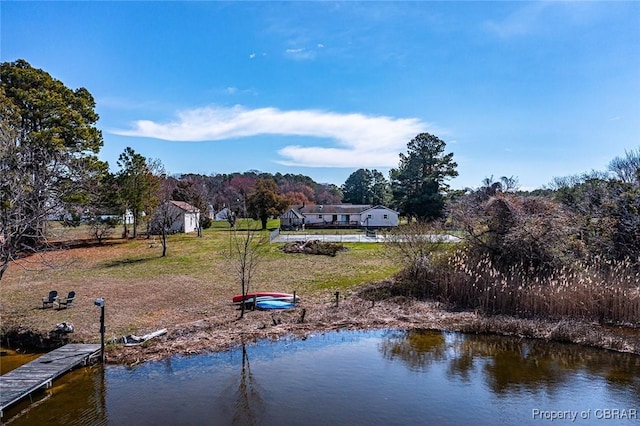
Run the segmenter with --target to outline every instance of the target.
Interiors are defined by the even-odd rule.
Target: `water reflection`
[[[251,371],[247,349],[243,342],[241,350],[242,358],[239,379],[234,379],[232,384],[228,386],[220,397],[222,400],[226,399],[226,395],[234,395],[232,415],[232,424],[237,425],[255,425],[259,423],[261,413],[264,412],[265,404],[261,396],[263,389],[259,386],[255,377]]]
[[[617,353],[587,348],[576,345],[488,335],[469,335],[431,331],[412,331],[408,332],[394,332],[384,338],[379,346],[380,351],[386,359],[400,362],[413,371],[426,371],[435,364],[446,363],[448,375],[467,382],[480,368],[486,383],[496,395],[508,395],[515,391],[543,391],[552,392],[570,380],[576,372],[587,372],[591,375],[603,377],[608,386],[634,389],[640,401],[640,357],[631,354]]]
[[[0,375],[4,374],[34,359],[35,359],[42,355],[38,353],[28,354],[23,354],[11,349],[0,347]]]
[[[81,425],[85,424],[98,425],[108,425],[107,407],[105,398],[106,394],[105,371],[101,365],[97,365],[70,372],[54,382],[53,387],[34,394],[32,403],[29,398],[8,409],[3,418],[3,424],[41,425],[45,424],[56,425]]]
[[[640,357],[571,345],[505,337],[464,335],[456,333],[387,331],[321,333],[306,340],[285,339],[279,342],[259,342],[229,352],[188,357],[174,357],[161,362],[148,362],[132,368],[117,366],[95,366],[74,371],[53,383],[54,387],[41,394],[45,397],[33,404],[24,403],[6,413],[2,421],[12,425],[57,424],[221,425],[294,424],[314,425],[341,424],[461,424],[492,425],[508,419],[509,424],[540,424],[532,415],[533,410],[636,409],[640,404]],[[638,424],[640,412],[632,420],[613,424]],[[600,419],[593,417],[579,423],[597,424]]]

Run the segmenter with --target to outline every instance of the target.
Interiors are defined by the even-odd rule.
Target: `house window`
[[[372,219],[372,215],[370,214],[368,214],[367,217],[367,219]]]
[[[318,219],[322,219],[323,217],[322,213],[321,215],[320,213],[318,216]]]
[[[388,214],[384,214],[383,217],[383,219],[386,219],[384,220],[388,219]]]

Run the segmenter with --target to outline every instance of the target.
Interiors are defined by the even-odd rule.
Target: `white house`
[[[336,205],[310,205],[294,206],[280,215],[281,226],[286,229],[290,228],[309,227],[327,228],[340,227],[369,227],[374,228],[393,227],[398,226],[398,212],[383,206],[344,204],[338,204]]]
[[[187,202],[171,200],[167,202],[169,217],[176,217],[169,229],[172,232],[181,232],[188,233],[197,231],[198,226],[200,219],[200,210]]]

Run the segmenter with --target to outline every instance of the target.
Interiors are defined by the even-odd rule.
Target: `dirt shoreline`
[[[238,319],[240,312],[233,306],[220,306],[198,320],[182,323],[166,324],[167,334],[147,341],[137,346],[126,347],[123,343],[110,342],[106,348],[106,361],[111,364],[134,365],[148,361],[158,361],[174,356],[185,356],[210,352],[224,351],[264,339],[276,340],[286,336],[301,338],[314,334],[342,330],[371,330],[388,328],[408,330],[423,329],[461,332],[479,334],[495,334],[567,342],[640,355],[640,329],[628,327],[615,327],[575,321],[546,321],[525,319],[503,316],[485,316],[478,312],[448,310],[437,302],[420,300],[399,296],[373,301],[365,296],[365,287],[358,293],[354,293],[339,301],[337,307],[335,300],[329,302],[326,297],[307,298],[295,309],[279,311],[247,311],[242,319]],[[73,333],[56,338],[45,332],[23,328],[9,333],[3,329],[4,338],[11,333],[12,339],[11,346],[18,346],[20,339],[25,346],[39,339],[41,344],[47,339],[45,346],[55,346],[66,342],[95,343],[95,334]]]
[[[569,321],[550,322],[499,316],[488,317],[472,312],[455,312],[444,309],[436,302],[422,301],[400,297],[373,302],[354,295],[340,301],[338,305],[326,302],[306,303],[292,310],[280,311],[248,311],[242,319],[221,320],[215,317],[170,327],[167,334],[134,347],[126,347],[121,344],[110,344],[107,351],[107,363],[133,365],[144,362],[161,360],[176,355],[184,356],[232,349],[241,345],[264,339],[276,340],[285,336],[301,338],[314,334],[342,330],[371,330],[389,328],[409,330],[424,329],[483,334],[495,334],[569,342],[616,351],[640,354],[640,330],[632,328],[612,327]]]

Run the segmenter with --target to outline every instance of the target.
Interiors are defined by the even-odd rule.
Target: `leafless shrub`
[[[569,264],[582,256],[583,251],[574,217],[559,204],[548,198],[501,193],[489,196],[484,193],[475,193],[467,195],[449,207],[450,220],[465,233],[464,239],[469,249],[469,255],[478,260],[485,257],[491,261],[492,267],[505,271],[512,269],[516,265],[523,271],[532,276],[551,272],[564,265]]]
[[[111,236],[117,224],[117,219],[106,217],[108,218],[103,218],[98,216],[94,216],[89,219],[88,223],[88,234],[92,237],[100,244],[107,238]]]
[[[255,227],[251,228],[249,227],[245,230],[241,230],[236,227],[232,231],[232,238],[230,242],[230,260],[239,280],[241,292],[243,299],[245,295],[249,293],[252,280],[257,268],[264,253],[265,247],[268,243],[268,238]],[[242,302],[240,318],[244,318],[245,308],[245,304]]]
[[[396,228],[385,235],[385,239],[389,254],[400,262],[406,265],[406,273],[411,277],[415,279],[424,278],[424,273],[431,268],[433,259],[432,258],[436,253],[444,251],[449,243],[448,237],[441,222],[418,222],[409,223]]]

